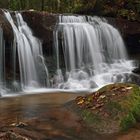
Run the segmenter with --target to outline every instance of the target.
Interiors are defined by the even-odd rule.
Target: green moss
[[[107,104],[107,108],[111,111],[115,110],[113,109],[121,111],[122,109],[121,105],[119,103],[112,101],[111,101]]]
[[[137,121],[140,121],[140,102],[139,102],[137,103],[136,103],[134,107],[133,106],[132,110],[133,115]]]
[[[101,129],[105,130],[108,129],[108,130],[112,129],[112,126],[117,128],[114,128],[119,130],[117,131],[123,130],[127,130],[132,127],[139,121],[140,121],[140,90],[139,86],[132,84],[124,84],[121,83],[117,84],[113,84],[103,87],[98,91],[103,93],[100,93],[106,96],[106,102],[104,102],[104,106],[101,109],[101,111],[97,109],[97,111],[93,111],[92,109],[87,109],[81,110],[81,112],[80,114],[85,122],[90,125],[90,124],[98,131],[97,129]],[[87,96],[87,103],[93,103],[93,98],[90,98],[93,96],[89,96],[88,98]],[[118,94],[117,92],[118,89]]]
[[[131,105],[131,111],[137,121],[139,121],[140,119],[140,91],[139,87],[135,87],[134,89],[133,87],[133,93],[130,98],[129,101],[130,99]]]
[[[130,95],[125,99],[123,104],[122,105],[123,108],[125,109],[126,113],[127,116],[124,116],[122,120],[121,121],[120,125],[122,130],[126,130],[131,127],[138,121],[140,121],[140,90],[139,86],[135,85],[133,85],[133,88]]]
[[[136,123],[136,122],[140,121],[140,90],[139,86],[132,84],[124,84],[118,83],[120,84],[115,84],[107,86],[104,87],[99,90],[102,91],[110,91],[112,87],[127,86],[133,87],[130,91],[128,95],[121,98],[121,100],[117,102],[115,101],[109,101],[106,106],[106,109],[110,111],[108,112],[111,112],[111,116],[115,119],[115,114],[117,117],[117,115],[120,111],[120,121],[121,119],[120,124],[121,130],[129,130],[127,129],[133,127]]]
[[[112,118],[113,116],[114,120],[117,116],[118,118],[118,113],[124,110],[122,109],[121,105],[117,102],[113,101],[109,101],[106,106],[105,109],[106,107],[106,111],[107,109],[109,113],[110,111],[109,115],[110,113]]]
[[[135,125],[136,121],[132,113],[130,113],[123,119],[122,119],[120,124],[121,128],[121,129],[126,131],[127,130]]]
[[[94,114],[90,111],[85,109],[85,110],[82,111],[81,115],[84,121],[85,121],[90,124],[100,122],[101,120],[97,114]]]

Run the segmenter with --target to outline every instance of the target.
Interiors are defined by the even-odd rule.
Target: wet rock
[[[43,44],[43,48],[45,52],[46,53],[50,54],[52,53],[53,39],[53,32],[55,28],[58,18],[58,16],[57,15],[45,12],[33,11],[26,11],[22,12],[22,14],[24,19],[33,31],[34,35],[40,39],[41,39]]]
[[[109,85],[102,88],[98,91],[88,95],[84,96],[80,96],[75,99],[75,103],[71,102],[72,105],[70,105],[72,110],[79,114],[87,124],[89,126],[95,131],[98,133],[103,134],[114,133],[119,132],[123,130],[127,130],[132,127],[139,121],[140,111],[140,103],[139,105],[140,99],[140,90],[138,86],[131,84],[111,84],[113,85]]]
[[[140,67],[136,68],[132,71],[135,72],[133,73],[140,74]]]
[[[121,18],[110,18],[106,17],[110,24],[111,24],[117,28],[118,30],[119,28],[119,30],[122,35],[126,45],[128,49],[129,53],[140,53],[140,22],[136,21],[131,21]]]
[[[0,25],[3,29],[4,37],[5,40],[10,44],[13,39],[13,33],[12,28],[8,21],[6,19],[4,15],[2,10],[0,8]]]
[[[98,86],[95,81],[92,81],[91,79],[90,84],[90,88],[94,88],[98,87]]]

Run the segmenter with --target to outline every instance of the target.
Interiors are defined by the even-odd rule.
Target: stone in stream
[[[74,101],[67,104],[67,107],[82,117],[83,120],[87,125],[89,127],[98,133],[103,134],[110,134],[115,133],[126,130],[125,131],[134,126],[139,122],[140,114],[140,90],[139,86],[131,84],[125,84],[119,83],[121,84],[114,84],[106,86],[102,88],[98,91],[88,95],[84,96],[77,97]]]

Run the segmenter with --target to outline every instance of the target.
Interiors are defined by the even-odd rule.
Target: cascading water
[[[40,40],[34,37],[31,30],[23,19],[21,13],[16,13],[14,14],[16,21],[16,23],[13,19],[11,15],[8,11],[4,11],[5,16],[11,25],[13,30],[14,35],[14,39],[12,49],[13,61],[12,65],[13,69],[13,86],[17,87],[21,84],[21,89],[24,90],[35,89],[34,92],[41,88],[42,89],[50,87],[54,89],[58,89],[65,90],[63,89],[74,90],[87,90],[100,88],[100,87],[110,83],[123,82],[131,82],[131,78],[132,70],[136,67],[131,60],[129,62],[126,49],[120,34],[117,29],[108,24],[106,20],[97,17],[83,16],[59,16],[59,22],[56,26],[56,30],[54,32],[54,48],[56,53],[57,69],[56,74],[52,73],[50,80],[49,77],[48,70],[45,64],[45,60],[43,56],[42,48],[42,44]],[[0,29],[0,89],[4,89],[5,73],[5,47],[3,39],[3,32],[1,28]],[[19,64],[20,82],[17,82],[16,73],[18,68],[17,63]]]
[[[19,13],[15,13],[15,15],[17,22],[17,27],[12,17],[8,11],[4,11],[5,16],[11,25],[13,29],[14,35],[13,57],[14,61],[13,59],[14,65],[13,63],[14,69],[14,73],[16,73],[16,50],[17,48],[19,65],[20,72],[20,76],[22,89],[38,88],[43,87],[48,83],[46,79],[47,79],[48,75],[47,69],[44,63],[43,57],[42,46],[40,40],[33,36],[31,29],[28,27],[26,23],[23,19],[21,14]],[[16,81],[13,82],[16,83]]]
[[[3,31],[1,27],[0,28],[0,95],[4,94],[5,92],[5,45],[3,37]]]
[[[57,58],[57,67],[58,71],[61,71],[60,64],[60,55],[59,57],[60,47],[63,51],[64,59],[66,69],[64,78],[60,79],[66,79],[65,82],[59,80],[59,84],[56,85],[60,88],[69,89],[84,89],[97,88],[110,83],[121,82],[129,82],[132,80],[125,75],[131,74],[134,67],[132,61],[128,61],[126,49],[120,34],[117,29],[110,25],[103,19],[97,17],[75,16],[60,16],[58,25],[56,30],[54,34],[55,45]],[[62,73],[60,76],[57,73],[58,77],[62,77]],[[61,35],[61,40],[60,38]]]

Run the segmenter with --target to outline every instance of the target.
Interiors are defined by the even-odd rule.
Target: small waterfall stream
[[[23,19],[20,13],[15,13],[15,15],[17,22],[17,27],[12,17],[8,11],[4,11],[5,16],[11,25],[13,29],[14,35],[14,39],[13,54],[14,54],[13,58],[16,59],[16,50],[17,48],[19,65],[20,73],[20,77],[22,89],[38,88],[46,86],[47,81],[46,79],[48,75],[46,66],[45,65],[43,59],[42,45],[40,40],[33,36],[31,29],[28,27],[26,23]],[[13,66],[16,67],[16,60],[12,61],[14,62]],[[16,68],[13,69],[16,70]],[[14,73],[16,73],[15,70]]]
[[[5,45],[3,37],[3,30],[0,26],[0,94],[4,94],[5,92]]]

